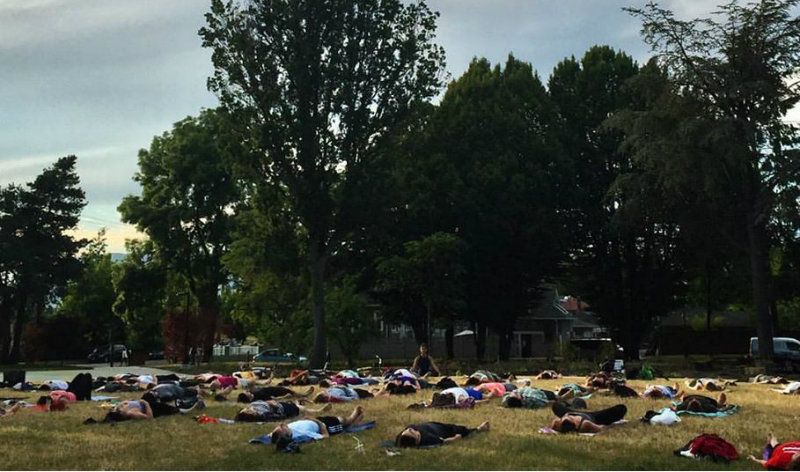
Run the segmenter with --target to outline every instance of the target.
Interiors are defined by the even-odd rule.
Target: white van
[[[795,370],[800,367],[800,343],[797,339],[785,337],[774,337],[773,341],[774,359],[779,362],[785,363],[789,367]],[[758,338],[753,336],[750,340],[750,354],[753,358],[758,356]]]

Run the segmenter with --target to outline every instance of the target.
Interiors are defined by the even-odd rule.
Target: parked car
[[[253,357],[253,362],[271,362],[301,363],[309,361],[305,356],[296,356],[291,353],[281,353],[279,349],[274,348],[263,351]]]
[[[155,350],[148,353],[148,359],[154,360],[157,359],[163,359],[165,358],[165,354],[163,349],[159,349],[161,350]]]
[[[87,357],[88,361],[92,362],[101,363],[109,362],[110,357],[115,361],[121,361],[123,356],[122,352],[127,350],[126,346],[122,344],[114,344],[110,351],[108,346],[104,346],[96,347]]]
[[[774,337],[773,342],[774,358],[776,362],[783,364],[785,367],[794,371],[800,370],[800,343],[797,339],[785,337]],[[750,340],[750,354],[753,358],[758,356],[758,338],[753,336]]]

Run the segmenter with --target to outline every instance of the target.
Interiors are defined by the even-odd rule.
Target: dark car
[[[272,349],[268,349],[261,352],[253,357],[253,362],[283,362],[290,363],[305,362],[309,359],[303,356],[296,356],[291,353],[281,353],[279,349],[274,348]]]
[[[127,350],[126,346],[122,344],[115,344],[110,351],[108,346],[103,346],[95,348],[87,357],[88,361],[92,362],[101,363],[109,362],[109,358],[111,358],[115,361],[121,361],[123,357],[123,352]]]

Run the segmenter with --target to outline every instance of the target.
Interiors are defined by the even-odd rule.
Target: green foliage
[[[148,240],[130,240],[126,242],[127,257],[113,266],[113,284],[116,296],[113,306],[114,311],[123,322],[126,328],[129,348],[136,350],[152,349],[161,345],[161,326],[164,320],[165,308],[164,303],[167,274],[154,244]]]
[[[383,300],[414,328],[417,341],[430,343],[429,336],[434,317],[438,318],[452,316],[463,306],[463,281],[464,269],[462,261],[465,243],[457,236],[449,233],[435,233],[420,240],[405,242],[401,254],[379,261],[377,268],[379,275],[378,290],[381,294]]]
[[[43,312],[55,290],[64,287],[69,280],[80,273],[80,263],[76,256],[85,241],[76,239],[68,233],[76,228],[81,210],[85,205],[85,196],[79,185],[79,178],[75,172],[76,156],[68,156],[59,159],[24,187],[12,184],[0,189],[0,362],[16,362],[20,360],[23,330],[32,312],[39,317]]]
[[[208,87],[218,95],[224,107],[237,117],[245,139],[253,143],[254,152],[241,159],[243,178],[260,192],[280,191],[286,194],[285,206],[291,219],[302,226],[301,241],[308,271],[314,322],[314,344],[310,365],[320,368],[324,360],[327,339],[324,306],[325,270],[328,258],[347,238],[347,234],[368,224],[361,212],[364,201],[359,190],[369,186],[369,172],[376,144],[406,116],[412,103],[433,96],[439,87],[444,60],[444,50],[433,43],[436,16],[423,1],[407,4],[398,0],[291,0],[239,2],[214,0],[200,33],[205,47],[211,48],[215,70]]]
[[[373,316],[374,309],[370,308],[369,303],[365,295],[358,292],[356,276],[344,276],[339,282],[327,291],[326,298],[326,312],[331,324],[330,334],[341,350],[347,360],[349,367],[354,367],[354,360],[358,358],[360,345],[376,332]]]
[[[133,179],[143,186],[141,196],[130,195],[124,198],[119,207],[123,220],[136,225],[139,230],[146,233],[158,252],[160,261],[171,271],[182,276],[187,282],[189,291],[198,300],[204,352],[209,357],[215,339],[220,309],[218,294],[220,287],[228,279],[221,260],[228,248],[232,222],[232,206],[239,200],[239,189],[232,175],[232,156],[246,152],[232,132],[229,117],[217,110],[205,110],[197,117],[189,117],[175,124],[172,130],[154,138],[149,149],[139,151],[139,171]]]
[[[701,222],[701,233],[740,242],[740,250],[748,255],[754,305],[757,315],[761,355],[768,360],[772,354],[772,343],[770,251],[773,236],[781,225],[775,221],[776,215],[797,212],[797,157],[798,129],[782,119],[800,99],[794,80],[800,57],[800,19],[793,15],[794,8],[800,4],[797,0],[765,0],[742,5],[735,1],[719,7],[714,18],[702,18],[686,21],[676,19],[673,13],[652,3],[642,9],[630,8],[629,12],[642,20],[644,38],[658,54],[658,63],[670,80],[659,97],[663,105],[638,114],[632,125],[627,127],[630,148],[637,160],[652,171],[653,176],[665,183],[666,197],[682,202],[681,210],[689,209],[694,201],[710,201],[712,222]],[[724,224],[719,228],[712,223],[721,215]],[[787,191],[795,198],[784,198]],[[659,120],[662,127],[653,126]],[[714,270],[707,270],[709,278]]]
[[[111,256],[107,251],[105,239],[105,229],[102,229],[94,239],[89,242],[80,257],[82,268],[81,275],[68,284],[64,295],[56,311],[56,316],[70,317],[81,319],[86,327],[82,334],[88,346],[94,346],[108,344],[109,329],[113,334],[117,343],[124,340],[124,330],[119,318],[115,316],[112,308],[116,297],[115,290],[112,280],[112,265]]]

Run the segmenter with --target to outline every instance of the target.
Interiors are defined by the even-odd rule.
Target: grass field
[[[97,403],[87,402],[71,406],[68,411],[60,413],[38,413],[24,411],[0,421],[0,469],[229,469],[238,470],[313,469],[446,470],[541,469],[669,470],[682,469],[726,469],[759,470],[760,466],[744,459],[749,453],[760,457],[766,433],[772,432],[783,441],[800,439],[800,398],[771,392],[770,386],[740,384],[729,391],[729,403],[740,404],[741,410],[732,416],[719,419],[683,417],[683,422],[671,427],[646,425],[637,421],[647,409],[658,409],[668,404],[666,400],[626,399],[629,423],[593,437],[538,434],[538,427],[549,424],[553,416],[549,409],[535,410],[504,409],[497,400],[476,406],[474,410],[406,410],[406,404],[430,397],[430,392],[413,396],[372,399],[360,402],[366,409],[366,419],[378,420],[377,428],[352,435],[346,434],[303,446],[299,454],[276,453],[273,447],[247,444],[248,439],[269,432],[272,424],[198,424],[189,416],[176,416],[147,421],[91,425],[80,424],[88,417],[102,418],[103,412]],[[388,456],[378,443],[392,438],[407,424],[426,421],[450,422],[474,427],[484,420],[491,420],[492,431],[433,450],[403,450],[400,456]],[[676,457],[671,452],[702,432],[716,433],[736,446],[743,458],[728,465]],[[234,403],[211,402],[205,412],[211,416],[232,417],[238,409]],[[596,396],[589,400],[590,409],[604,408],[619,402],[615,397]],[[352,410],[353,404],[333,406],[333,414],[345,415]],[[535,386],[554,388],[565,381],[534,381]],[[356,452],[354,435],[365,444],[364,453]],[[629,385],[641,391],[646,381],[630,381]],[[18,392],[4,390],[0,396],[17,396]],[[569,379],[582,382],[582,378]]]

